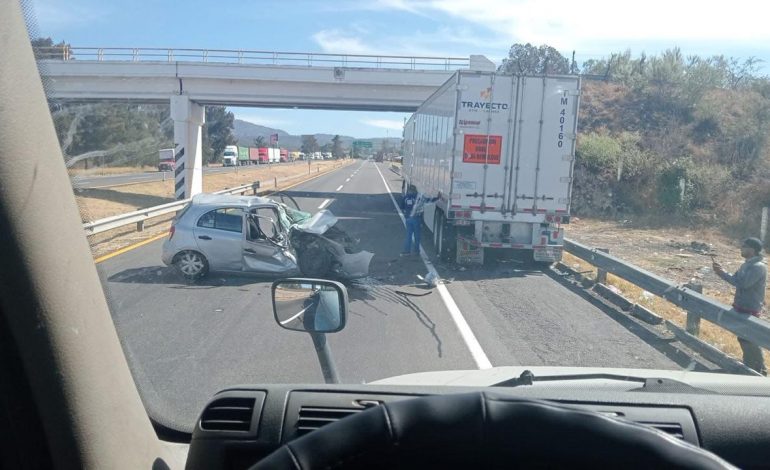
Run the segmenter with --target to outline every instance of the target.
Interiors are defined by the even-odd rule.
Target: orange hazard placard
[[[466,134],[464,137],[463,158],[463,162],[468,163],[479,163],[500,164],[501,156],[502,136],[492,135],[478,135]]]

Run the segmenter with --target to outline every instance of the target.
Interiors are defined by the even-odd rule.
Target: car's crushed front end
[[[297,253],[300,264],[300,269],[305,275],[314,276],[328,276],[346,279],[354,279],[368,276],[370,262],[374,254],[367,251],[358,250],[357,241],[349,237],[346,232],[336,227],[338,219],[328,210],[321,210],[312,217],[306,218],[292,224],[290,231],[290,239],[293,248]],[[289,209],[295,214],[289,217],[295,219],[302,214],[307,214]]]

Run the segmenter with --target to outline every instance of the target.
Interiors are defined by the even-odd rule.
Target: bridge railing
[[[183,62],[265,65],[369,68],[388,69],[435,70],[452,70],[470,67],[470,58],[418,56],[343,54],[337,54],[306,52],[286,52],[237,49],[146,48],[95,47],[52,46],[33,48],[37,59],[56,60],[143,62]]]

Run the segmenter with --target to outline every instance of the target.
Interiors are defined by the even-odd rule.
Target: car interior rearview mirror
[[[271,286],[274,317],[277,323],[285,329],[315,333],[332,333],[344,329],[346,321],[348,297],[345,286],[336,281],[299,278],[292,278],[275,281]]]

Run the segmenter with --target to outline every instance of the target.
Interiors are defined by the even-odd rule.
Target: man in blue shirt
[[[719,263],[713,262],[713,269],[716,274],[736,288],[733,305],[733,310],[741,314],[759,317],[764,303],[767,273],[767,267],[762,256],[762,242],[756,238],[749,238],[743,241],[741,249],[741,256],[746,260],[733,275],[727,273]],[[738,340],[743,352],[743,361],[746,366],[764,375],[767,375],[762,350],[759,346],[739,336]]]
[[[419,254],[420,246],[422,218],[425,204],[436,201],[439,197],[433,198],[427,198],[422,194],[417,192],[416,187],[410,184],[402,200],[401,207],[406,223],[406,236],[401,255],[409,255],[411,251],[415,254]]]

